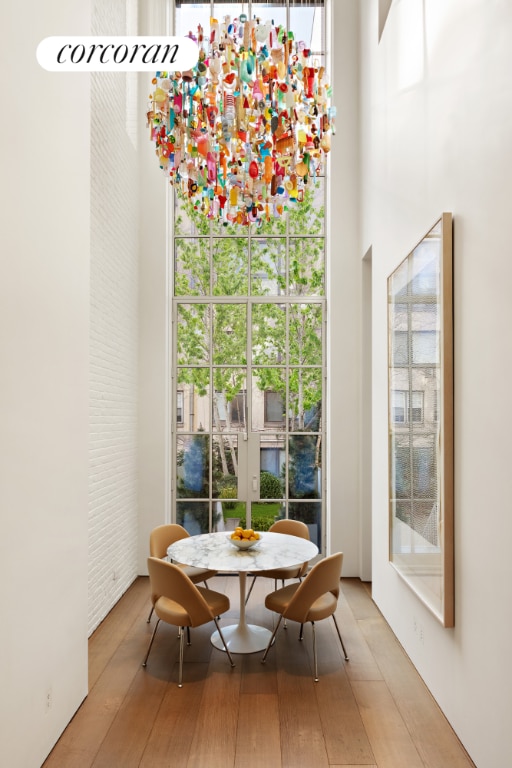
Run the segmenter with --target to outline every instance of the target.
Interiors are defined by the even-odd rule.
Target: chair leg
[[[314,668],[314,682],[318,682],[319,679],[318,674],[317,655],[316,644],[316,635],[315,628],[313,620],[311,623],[312,627],[313,643]]]
[[[150,623],[151,618],[154,610],[154,606],[152,606],[148,617],[147,619],[147,623]]]
[[[180,639],[179,662],[179,672],[178,687],[181,688],[182,686],[183,662],[184,644],[184,637],[185,633],[184,631],[184,627],[180,627]]]
[[[304,626],[301,622],[299,636],[299,641],[302,641],[303,639],[303,628]]]
[[[160,622],[160,619],[158,619],[153,632],[152,635],[147,652],[146,656],[142,664],[143,667],[146,667],[148,658],[150,653],[155,636]]]
[[[345,660],[349,661],[349,657],[347,655],[346,651],[341,635],[336,618],[335,617],[334,612],[332,615],[340,642],[343,650]]]
[[[274,640],[282,619],[283,618],[282,614],[280,614],[279,619],[273,632],[271,636],[263,657],[261,661],[261,663],[265,663],[268,652]]]
[[[216,618],[214,618],[215,625],[223,644],[229,659],[232,668],[233,667],[235,666],[232,657],[226,643],[218,622]]]
[[[286,629],[287,629],[287,625],[286,618],[284,619],[283,628]],[[285,585],[285,581],[283,578],[282,581],[282,587],[283,589]],[[277,578],[275,581],[275,588],[277,591]]]
[[[191,644],[190,631],[190,627],[187,626],[187,645],[190,646]]]
[[[245,605],[246,605],[253,589],[257,577],[256,573],[254,576],[253,574],[253,579],[248,592],[245,599]]]

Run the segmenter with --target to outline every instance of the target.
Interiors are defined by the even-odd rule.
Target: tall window
[[[172,371],[177,417],[184,421],[173,442],[173,492],[174,518],[192,532],[221,529],[233,515],[263,531],[279,516],[302,520],[310,526],[311,538],[323,547],[325,478],[323,468],[325,377],[325,177],[310,180],[302,202],[288,201],[282,216],[247,226],[210,219],[188,202],[173,198],[173,351]],[[245,12],[292,30],[314,53],[318,66],[325,66],[323,2],[194,3],[177,0],[175,34],[195,33],[199,23],[208,34],[211,16],[219,20]],[[183,413],[183,400],[190,404]]]

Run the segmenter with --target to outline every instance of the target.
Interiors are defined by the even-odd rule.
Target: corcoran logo
[[[114,36],[110,37],[94,36],[53,36],[44,39],[39,43],[36,53],[37,60],[41,67],[51,72],[124,71],[153,71],[157,70],[174,71],[189,70],[197,64],[198,50],[196,43],[188,37],[162,36]]]

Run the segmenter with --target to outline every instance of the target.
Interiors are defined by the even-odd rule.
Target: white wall
[[[31,1],[1,4],[2,41],[0,74],[4,113],[0,126],[0,149],[2,156],[0,319],[0,407],[2,411],[0,435],[0,506],[2,521],[0,544],[2,630],[0,634],[2,669],[0,716],[0,764],[12,768],[38,768],[87,692],[87,489],[89,267],[89,81],[87,75],[48,73],[39,68],[35,56],[36,46],[46,35],[89,33],[89,1],[78,4],[55,0],[43,4]]]
[[[512,175],[512,48],[512,4],[498,0],[394,0],[380,43],[377,47],[377,0],[363,1],[363,200],[362,242],[373,248],[373,596],[478,767],[497,768],[510,762],[512,751],[512,700],[509,682],[512,588],[510,545],[512,537],[510,449],[511,411],[507,406],[512,372],[510,349],[512,262],[510,258],[510,179]],[[456,613],[454,630],[443,629],[403,583],[388,563],[387,462],[387,362],[386,277],[444,210],[454,212],[455,369],[455,547]],[[423,643],[413,624],[423,627]]]
[[[362,274],[363,270],[360,240],[360,177],[359,72],[359,44],[358,40],[359,14],[359,0],[332,1],[331,35],[333,102],[337,106],[336,134],[333,139],[330,162],[330,201],[327,244],[329,254],[328,293],[329,416],[328,431],[330,468],[327,511],[330,528],[329,551],[344,551],[343,576],[360,576],[365,553],[360,540],[362,522],[360,512],[364,497],[360,467],[362,445],[361,424],[361,410],[363,403],[361,373]]]
[[[139,574],[147,574],[146,562],[149,551],[149,534],[154,527],[169,521],[170,510],[168,484],[169,473],[166,467],[169,434],[168,397],[168,334],[170,330],[167,313],[168,279],[167,265],[166,192],[168,184],[164,173],[160,170],[148,129],[141,130],[139,149],[140,157],[139,180],[140,195],[139,226],[140,267],[139,280],[139,442],[139,493],[138,570]],[[167,28],[166,0],[141,0],[139,16],[139,34],[163,34]],[[148,108],[148,96],[152,91],[151,72],[139,73],[139,111],[143,127],[143,118]]]
[[[138,434],[138,234],[138,147],[142,118],[137,109],[137,74],[117,72],[91,74],[91,188],[90,374],[89,620],[87,629],[91,633],[138,575]],[[97,35],[137,34],[137,2],[133,0],[113,3],[102,0],[92,0],[91,31]]]

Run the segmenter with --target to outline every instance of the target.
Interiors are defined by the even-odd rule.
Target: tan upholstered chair
[[[216,617],[229,610],[230,604],[228,597],[221,593],[194,585],[182,568],[159,558],[150,557],[147,561],[154,609],[158,619],[142,666],[145,668],[160,620],[180,628],[179,678],[177,687],[182,687],[183,659],[185,628],[196,627],[214,621],[232,667],[234,663],[221,631]]]
[[[302,582],[288,585],[267,595],[265,605],[268,609],[280,614],[279,619],[263,656],[262,663],[265,662],[268,652],[274,640],[282,618],[298,622],[302,625],[306,622],[311,622],[313,638],[314,672],[314,681],[318,681],[317,659],[315,629],[314,625],[316,621],[332,616],[343,651],[344,659],[348,658],[335,615],[340,588],[340,582],[343,553],[337,553],[318,562],[311,570]],[[302,626],[299,639],[302,640]]]
[[[189,534],[183,526],[176,524],[164,524],[153,529],[150,535],[149,550],[150,548],[150,556],[162,559],[167,557],[167,549],[174,542],[189,536]],[[206,580],[216,575],[218,571],[184,565],[179,565],[195,584],[201,582],[206,584]],[[147,621],[149,624],[153,611],[153,607],[152,605]]]
[[[294,566],[281,568],[260,572],[254,575],[251,585],[247,594],[245,602],[247,602],[254,586],[257,576],[261,576],[275,579],[275,587],[277,590],[277,581],[281,580],[283,587],[285,580],[296,578],[301,579],[306,574],[308,563],[307,561],[298,566]],[[309,530],[306,524],[300,521],[289,519],[283,519],[275,522],[269,529],[270,532],[280,533],[297,536],[309,540]]]

